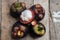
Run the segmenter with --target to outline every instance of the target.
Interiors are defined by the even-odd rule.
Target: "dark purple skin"
[[[27,37],[28,32],[28,28],[26,26],[28,25],[24,25],[22,26],[25,26],[26,29],[24,31],[24,35],[22,37],[16,36],[18,35],[15,36],[11,33],[12,38],[15,39],[20,39],[25,37],[26,35]],[[11,32],[14,32],[14,28],[17,27],[19,28],[21,26],[19,25],[23,25],[21,24],[19,21],[15,23],[12,28]],[[20,29],[18,29],[18,30],[19,30]]]
[[[30,25],[30,32],[29,32],[31,37],[34,38],[38,38],[43,36],[44,35],[39,35],[34,32],[33,27],[34,26]],[[44,25],[43,24],[38,22],[37,24],[41,24],[43,27],[46,33],[46,29]]]
[[[23,9],[19,10],[19,11],[15,9],[15,10],[17,11],[13,11],[12,9],[12,5],[14,8],[16,8],[15,5],[15,3],[13,3],[10,8],[10,15],[15,18],[18,19],[22,11],[24,11],[26,8],[24,5]],[[21,3],[20,2],[20,4],[21,4]]]
[[[29,8],[34,11],[35,15],[35,19],[38,21],[40,21],[44,18],[45,14],[45,9],[44,11],[43,7],[36,8],[36,5],[34,5],[31,7]],[[35,10],[36,9],[41,9],[36,11],[38,11],[38,12],[37,14]],[[42,17],[39,17],[40,14],[42,14]]]

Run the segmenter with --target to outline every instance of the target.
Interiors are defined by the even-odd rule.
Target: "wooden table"
[[[16,20],[9,15],[9,11],[11,11],[9,9],[12,3],[13,3],[17,0],[2,0],[2,17],[1,30],[1,40],[12,40],[11,37],[11,31],[12,25],[18,20]],[[25,2],[27,7],[29,8],[30,7],[34,4],[40,3],[38,4],[40,4],[44,7],[45,11],[45,16],[43,20],[40,22],[43,23],[45,25],[46,29],[46,33],[43,37],[36,39],[31,38],[29,35],[21,40],[50,40],[49,33],[49,7],[48,9],[49,5],[48,0],[20,0],[20,2]]]

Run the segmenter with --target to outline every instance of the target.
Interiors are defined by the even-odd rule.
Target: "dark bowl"
[[[19,21],[15,23],[12,28],[11,35],[13,39],[17,39],[24,38],[26,35],[27,37],[28,31],[27,25],[22,25]],[[12,34],[15,33],[16,30],[18,30],[16,31],[20,30],[21,31],[20,29],[21,25],[24,26],[25,30],[23,29],[24,30],[23,34],[24,32],[23,36],[20,37],[20,36]],[[15,31],[14,28],[16,29]],[[17,27],[18,28],[16,28],[16,27]]]
[[[44,30],[44,34],[42,35],[37,34],[34,30],[33,27],[35,26],[30,25],[30,29],[29,27],[30,31],[31,32],[29,32],[31,37],[33,38],[37,38],[41,37],[46,33],[46,29],[44,25],[42,23],[38,23],[36,24],[41,24],[42,25]]]
[[[10,15],[15,18],[17,19],[20,15],[22,11],[24,11],[26,8],[26,4],[23,2],[18,3],[20,2],[18,2],[16,2],[12,4],[10,8]]]
[[[40,4],[35,4],[37,5],[33,5],[33,6],[29,8],[34,11],[35,15],[35,19],[38,21],[40,21],[44,18],[45,14],[45,10],[44,9]]]

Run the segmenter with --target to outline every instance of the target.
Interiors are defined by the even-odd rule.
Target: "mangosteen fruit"
[[[45,26],[41,23],[37,23],[37,24],[33,26],[32,24],[30,27],[30,36],[34,38],[38,38],[43,36],[45,34],[46,30]]]
[[[24,11],[26,8],[26,4],[23,2],[16,2],[12,4],[10,8],[10,15],[15,18],[18,18],[22,11]]]
[[[20,22],[16,22],[13,26],[12,28],[12,32],[11,35],[12,33],[12,38],[15,39],[19,39],[25,37],[28,33],[28,27],[27,29],[26,25],[22,25]]]
[[[31,11],[32,9],[35,14],[35,16],[34,16],[37,21],[39,21],[43,19],[45,15],[45,11],[43,7],[39,4],[35,4],[37,5],[32,5],[34,6],[30,7]]]
[[[34,18],[34,12],[31,10],[25,10],[21,13],[20,18],[20,22],[24,24],[29,24]]]

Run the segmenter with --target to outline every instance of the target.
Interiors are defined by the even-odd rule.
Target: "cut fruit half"
[[[22,12],[20,16],[20,22],[24,24],[28,24],[29,23],[34,19],[34,15],[33,11],[29,10],[26,10]]]

